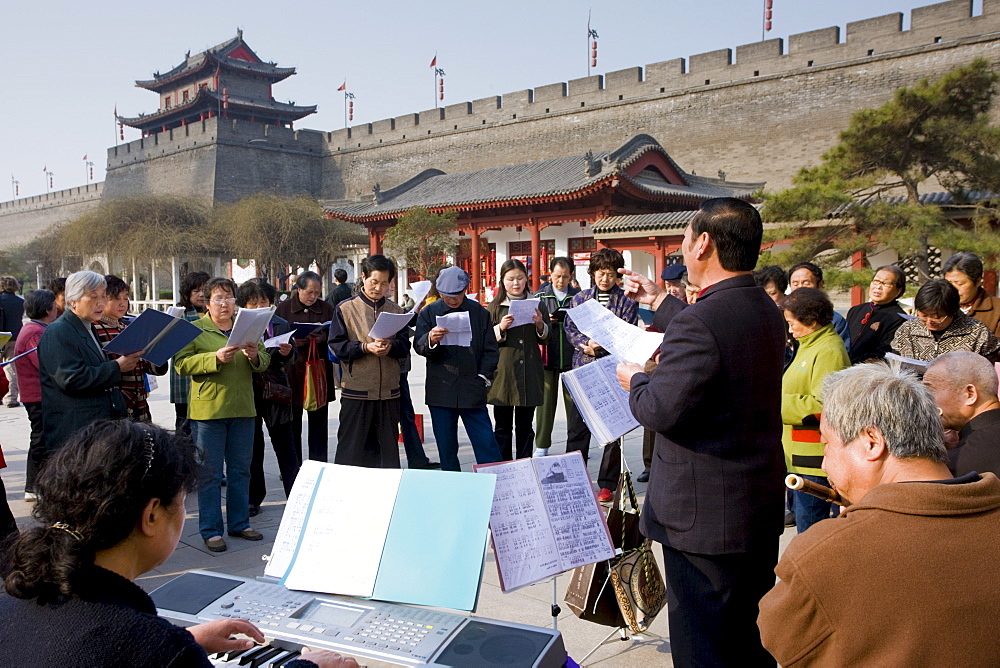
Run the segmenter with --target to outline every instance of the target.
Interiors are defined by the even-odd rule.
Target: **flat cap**
[[[685,266],[680,264],[675,264],[665,267],[661,274],[661,279],[666,281],[677,280],[681,279],[684,274],[685,274],[686,270]]]
[[[440,294],[447,295],[454,295],[461,294],[465,292],[470,282],[468,274],[463,270],[456,266],[451,266],[440,271],[436,280],[435,286]]]

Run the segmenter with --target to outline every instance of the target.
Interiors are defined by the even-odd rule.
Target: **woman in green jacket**
[[[798,342],[799,346],[794,358],[783,374],[781,411],[784,426],[783,439],[787,470],[824,485],[829,484],[822,468],[823,448],[819,433],[819,415],[822,410],[821,390],[826,376],[851,365],[843,341],[832,325],[833,305],[824,292],[813,288],[799,288],[781,300],[780,304],[791,334]],[[801,492],[794,492],[794,508],[797,530],[801,533],[817,522],[830,516],[831,504]]]
[[[203,293],[207,301],[208,314],[193,323],[204,332],[174,356],[174,367],[180,375],[192,377],[188,406],[188,416],[195,441],[203,452],[204,461],[198,492],[200,532],[209,551],[220,552],[227,548],[222,533],[221,485],[224,463],[227,477],[228,534],[255,542],[264,537],[249,526],[249,494],[250,470],[253,448],[255,408],[251,374],[264,371],[271,360],[261,341],[241,347],[228,346],[228,338],[234,324],[236,286],[230,279],[212,278],[203,285]]]

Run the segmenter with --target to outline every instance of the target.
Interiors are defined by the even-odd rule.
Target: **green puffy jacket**
[[[174,358],[174,367],[181,376],[192,376],[192,384],[188,402],[188,418],[195,420],[207,420],[256,416],[251,373],[263,372],[269,366],[270,358],[262,343],[258,341],[258,361],[255,366],[246,355],[238,352],[231,362],[224,364],[219,362],[216,352],[228,344],[228,339],[207,315],[192,323],[204,331],[193,341],[178,352]]]

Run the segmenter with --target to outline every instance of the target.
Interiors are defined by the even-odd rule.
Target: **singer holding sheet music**
[[[102,275],[91,271],[81,271],[70,275],[66,282],[66,302],[68,309],[57,320],[47,327],[38,344],[39,378],[42,391],[43,432],[47,450],[53,452],[60,448],[74,431],[97,419],[126,417],[125,401],[119,389],[123,373],[131,372],[139,362],[140,352],[109,361],[98,342],[93,323],[100,320],[107,306],[106,281]]]
[[[204,464],[198,491],[199,529],[208,550],[215,552],[225,551],[221,502],[221,485],[224,464],[227,478],[228,535],[254,541],[262,540],[263,535],[249,527],[249,499],[250,469],[253,451],[255,407],[251,373],[263,373],[271,359],[261,342],[238,347],[228,345],[236,311],[235,300],[236,285],[230,279],[215,277],[206,282],[203,288],[208,304],[208,315],[192,323],[204,331],[174,356],[174,363],[177,373],[193,377],[189,401],[189,418],[194,438],[204,454]]]

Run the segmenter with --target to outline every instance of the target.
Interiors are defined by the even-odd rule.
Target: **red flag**
[[[346,89],[346,79],[345,81],[339,89],[338,87],[337,91],[345,91]]]
[[[117,107],[115,104],[114,110],[114,114],[117,119],[118,114],[117,113]]]
[[[435,67],[437,62],[437,56],[436,53],[429,66],[430,67]]]
[[[84,160],[82,161],[86,161],[87,159],[87,155],[85,154],[82,159]]]
[[[47,164],[44,168],[43,166],[43,172],[47,172]]]

